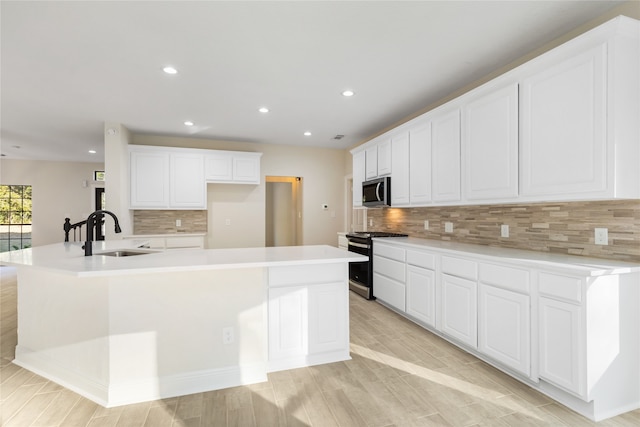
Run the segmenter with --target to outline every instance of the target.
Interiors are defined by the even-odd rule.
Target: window
[[[17,250],[31,247],[32,197],[32,187],[23,185],[0,185],[0,252],[4,252],[12,250]]]

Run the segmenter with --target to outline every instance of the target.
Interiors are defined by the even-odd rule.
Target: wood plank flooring
[[[323,427],[380,426],[577,426],[636,427],[640,425],[640,409],[596,424],[573,412],[381,306],[352,294],[350,303],[351,317],[351,361],[273,373],[265,383],[106,409],[62,387],[11,363],[16,345],[16,281],[14,268],[0,267],[0,425],[8,427],[82,426],[93,427],[126,426],[174,427],[237,426],[319,426]]]

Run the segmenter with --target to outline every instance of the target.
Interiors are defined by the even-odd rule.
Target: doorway
[[[303,244],[302,227],[302,185],[303,179],[300,177],[285,177],[267,176],[265,180],[266,183],[265,242],[266,247],[285,246],[298,246]]]

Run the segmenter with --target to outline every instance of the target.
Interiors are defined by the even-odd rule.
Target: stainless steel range
[[[349,289],[369,300],[374,299],[373,292],[373,243],[372,239],[375,237],[407,237],[407,234],[383,232],[356,232],[345,235],[348,240],[348,250],[357,253],[368,256],[369,260],[362,262],[353,262],[349,263]]]

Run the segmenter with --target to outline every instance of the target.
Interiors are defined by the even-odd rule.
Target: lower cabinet
[[[441,324],[441,328],[442,332],[471,347],[477,348],[477,283],[471,280],[444,274],[441,277],[441,307],[442,311]]]
[[[581,307],[576,305],[544,297],[539,297],[539,321],[540,347],[539,376],[544,379],[567,390],[580,395],[584,394],[584,386],[580,375],[581,365],[580,344],[582,332],[581,323]]]
[[[405,250],[400,248],[376,242],[373,245],[373,291],[374,297],[393,307],[402,312],[406,312],[406,285]]]
[[[269,276],[268,303],[268,323],[269,345],[268,352],[269,370],[273,371],[349,359],[348,301],[349,295],[348,285],[342,278],[347,276],[347,264],[331,265],[305,266],[299,269],[293,267],[271,268]]]
[[[478,310],[478,350],[509,367],[528,376],[530,375],[530,299],[529,295],[525,295],[481,283],[479,287]]]
[[[435,327],[436,300],[435,302],[435,271],[410,265],[407,265],[407,272],[406,295],[406,312],[410,315],[429,326]]]

